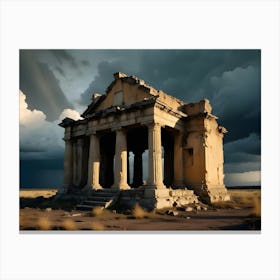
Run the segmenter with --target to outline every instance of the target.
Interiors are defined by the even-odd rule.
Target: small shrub
[[[38,226],[39,230],[50,230],[51,228],[51,223],[48,218],[44,217],[41,217],[38,221]]]
[[[94,217],[99,216],[103,213],[104,209],[103,207],[96,207],[92,209],[92,216]]]
[[[235,206],[237,206],[235,202],[231,201],[220,201],[218,202],[213,202],[212,205],[214,208],[219,209],[233,209],[237,207]]]
[[[134,208],[133,211],[133,217],[137,219],[139,219],[144,218],[148,216],[148,213],[137,203]]]
[[[253,206],[252,210],[251,215],[255,217],[261,217],[261,200],[259,196],[254,196],[253,201]]]
[[[93,224],[92,222],[92,230],[97,230],[101,231],[105,229],[104,225],[98,222],[94,222]]]
[[[63,226],[65,230],[77,230],[77,227],[74,221],[70,219],[66,219],[65,221],[64,219]]]

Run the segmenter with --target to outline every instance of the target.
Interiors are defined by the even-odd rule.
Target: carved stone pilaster
[[[162,163],[162,157],[161,136],[161,128],[160,124],[156,123],[153,123],[148,126],[148,137],[149,159],[149,167],[148,186],[151,186],[155,188],[164,188],[163,180]]]

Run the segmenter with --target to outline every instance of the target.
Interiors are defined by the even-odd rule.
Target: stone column
[[[116,137],[115,158],[115,162],[114,179],[114,183],[112,187],[112,188],[123,189],[128,189],[130,188],[128,184],[127,183],[127,145],[126,132],[122,129],[117,129],[116,132]]]
[[[73,167],[72,171],[73,169],[72,176],[72,183],[75,187],[77,184],[77,144],[76,140],[72,142],[72,164],[73,166],[72,169]]]
[[[138,187],[143,185],[143,172],[142,155],[143,151],[141,150],[134,150],[134,166],[133,183],[133,187]]]
[[[72,156],[72,141],[69,139],[65,139],[65,145],[64,164],[64,176],[63,191],[66,192],[72,185],[72,173],[73,169]]]
[[[83,138],[79,138],[77,141],[77,146],[76,151],[77,155],[76,176],[76,185],[79,186],[81,185],[82,179],[82,166],[83,152],[83,148],[84,140]]]
[[[148,126],[148,137],[149,159],[149,169],[148,182],[148,186],[152,186],[156,188],[164,188],[163,182],[162,165],[162,157],[161,136],[161,126],[157,123],[153,123]]]
[[[97,137],[95,133],[90,136],[90,147],[89,151],[88,170],[88,178],[87,187],[89,188],[96,189],[100,189],[102,188],[99,183],[99,179],[100,161],[100,142],[98,136]]]
[[[184,186],[183,167],[183,136],[181,132],[179,132],[175,135],[174,140],[174,181],[173,185],[179,187]]]

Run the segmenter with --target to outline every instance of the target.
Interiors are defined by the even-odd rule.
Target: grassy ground
[[[48,198],[54,196],[57,192],[57,190],[55,189],[22,189],[24,190],[20,190],[20,198],[34,198],[41,197]]]
[[[20,210],[20,230],[103,230],[110,231],[114,230],[118,231],[129,230],[151,230],[155,231],[166,230],[254,230],[260,230],[261,224],[261,209],[260,198],[261,194],[260,190],[229,190],[232,200],[229,202],[218,203],[207,209],[209,210],[198,210],[194,208],[189,212],[175,210],[171,216],[167,209],[149,213],[137,205],[133,210],[120,213],[99,208],[91,212],[74,211],[72,205],[67,202],[66,204],[53,202],[51,196],[57,191],[53,190],[25,190],[20,192],[21,209]]]

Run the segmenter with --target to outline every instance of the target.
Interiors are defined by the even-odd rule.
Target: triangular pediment
[[[145,84],[145,82],[133,76],[127,76],[124,74],[119,72],[114,75],[115,79],[108,87],[105,95],[94,94],[92,103],[88,107],[86,111],[82,115],[85,117],[92,114],[105,109],[110,108],[114,106],[129,106],[136,103],[152,98],[158,95],[158,91],[151,87]]]
[[[84,117],[90,116],[106,109],[119,106],[120,107],[128,107],[134,104],[138,104],[142,102],[146,103],[150,100],[154,100],[156,99],[162,104],[166,105],[176,111],[185,103],[183,102],[163,92],[163,91],[154,89],[153,87],[147,84],[142,80],[134,76],[127,76],[126,74],[119,72],[114,74],[114,79],[107,89],[105,94],[102,95],[98,94],[93,94],[93,100],[86,110],[82,115]]]

